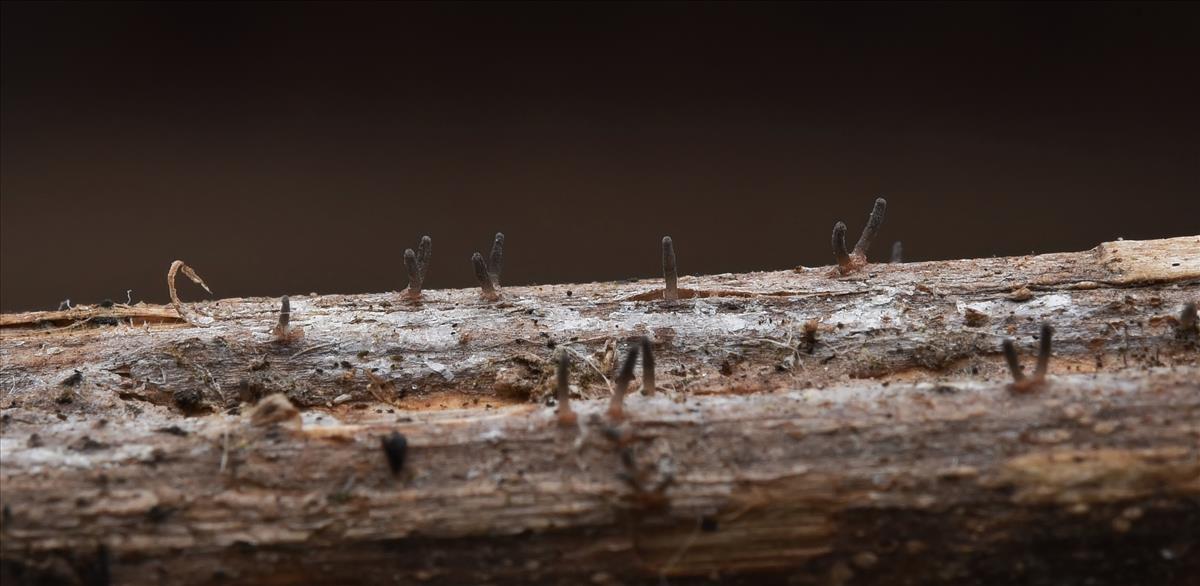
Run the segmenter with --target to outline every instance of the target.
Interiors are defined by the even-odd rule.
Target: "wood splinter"
[[[665,286],[663,296],[664,300],[679,300],[679,295],[677,283],[678,279],[676,261],[676,256],[673,245],[673,240],[669,235],[662,238],[662,260]]]
[[[839,221],[835,224],[832,235],[832,245],[839,275],[845,275],[859,269],[868,264],[866,253],[879,230],[884,220],[887,202],[884,198],[877,198],[867,223],[862,232],[852,252],[847,251],[845,236],[847,228],[844,222]]]
[[[409,282],[405,295],[408,299],[415,300],[420,299],[431,256],[431,238],[427,235],[422,237],[416,251],[410,248],[405,250],[404,260]]]
[[[211,295],[212,291],[193,269],[180,260],[175,260],[170,266],[167,277],[170,298],[173,306],[182,319],[191,325],[203,327],[205,324],[198,323],[194,321],[184,312],[182,303],[178,296],[175,285],[175,279],[177,274],[180,270],[191,280],[202,287]],[[205,314],[197,311],[201,315]]]
[[[1045,378],[1051,353],[1052,327],[1044,322],[1041,326],[1039,349],[1035,370],[1032,377],[1025,377],[1017,356],[1013,340],[1005,339],[1002,346],[1006,362],[1014,381],[1009,385],[1009,389],[1014,392],[1022,393],[1034,391],[1045,383]]]
[[[624,418],[623,402],[629,386],[634,377],[634,372],[639,351],[639,345],[632,345],[629,349],[616,379],[614,391],[608,410],[608,417],[613,420],[620,420]]]
[[[577,421],[577,416],[569,405],[570,397],[570,391],[568,378],[569,370],[569,354],[565,351],[560,351],[557,361],[556,370],[556,387],[557,417],[559,425],[563,427],[573,427]]]

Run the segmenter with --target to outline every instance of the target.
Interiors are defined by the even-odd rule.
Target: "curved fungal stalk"
[[[846,274],[853,270],[853,266],[852,261],[846,247],[845,236],[848,227],[840,221],[835,224],[832,234],[832,247],[839,272]]]
[[[503,265],[503,260],[505,237],[503,233],[497,232],[494,239],[489,259],[485,261],[483,255],[478,252],[474,253],[471,259],[475,276],[481,287],[481,297],[489,301],[494,301],[500,298],[498,291]]]
[[[486,300],[491,301],[497,300],[499,296],[495,288],[482,254],[475,252],[471,259],[476,278],[481,288],[481,297]]]

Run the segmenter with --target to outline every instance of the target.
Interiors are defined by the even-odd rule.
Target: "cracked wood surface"
[[[186,304],[210,316],[187,326],[169,306],[120,306],[0,316],[0,387],[4,571],[16,580],[48,576],[85,580],[105,566],[116,583],[258,583],[616,581],[772,580],[819,583],[894,581],[1060,582],[1079,576],[1176,584],[1200,565],[1200,371],[1195,337],[1179,331],[1179,308],[1200,298],[1200,236],[1164,240],[1111,242],[1081,253],[870,266],[844,277],[831,277],[829,267],[680,279],[680,301],[667,302],[657,281],[504,288],[500,302],[481,301],[477,290],[425,291],[419,305],[391,294],[291,296],[292,323],[304,336],[277,341],[278,299],[234,299]],[[602,416],[620,349],[643,334],[655,343],[660,395],[627,399],[628,421],[617,425]],[[1056,327],[1049,385],[1030,396],[1008,393],[999,342],[1010,335],[1030,365],[1042,320]],[[569,350],[579,426],[560,429],[550,406],[553,351]],[[248,415],[255,401],[282,392],[301,410],[300,422],[255,427]],[[393,430],[408,436],[406,470],[393,478],[378,441]]]

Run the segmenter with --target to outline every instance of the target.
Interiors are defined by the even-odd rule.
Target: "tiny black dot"
[[[707,532],[715,532],[718,528],[718,521],[711,517],[704,517],[701,521],[701,527],[702,531]]]

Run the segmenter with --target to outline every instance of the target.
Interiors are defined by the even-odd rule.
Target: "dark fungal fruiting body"
[[[838,270],[843,274],[850,273],[853,269],[853,265],[849,254],[846,248],[845,235],[848,228],[842,221],[835,223],[832,234],[832,246]]]
[[[1002,348],[1007,366],[1015,383],[1019,383],[1023,382],[1025,378],[1017,356],[1013,340],[1009,339],[1005,339],[1002,343]]]
[[[663,295],[665,300],[675,300],[679,299],[676,257],[672,239],[669,235],[662,238],[662,259],[664,278],[664,293]]]
[[[415,298],[420,296],[422,285],[420,277],[420,270],[415,251],[410,248],[405,250],[404,255],[404,262],[409,282],[407,289],[407,297]]]
[[[1051,351],[1053,330],[1049,324],[1043,323],[1040,329],[1039,352],[1035,369],[1034,378],[1040,381],[1044,380],[1047,372]]]
[[[559,351],[556,367],[556,386],[557,418],[560,425],[565,427],[574,426],[578,418],[569,405],[570,393],[568,376],[569,372],[569,357],[567,351]]]
[[[481,297],[486,300],[493,301],[499,298],[498,290],[502,273],[505,238],[503,233],[498,232],[495,236],[489,259],[485,261],[483,255],[477,252],[472,255],[471,260],[476,279],[481,288]]]
[[[381,446],[385,454],[390,469],[393,475],[398,475],[403,469],[407,455],[407,441],[406,437],[398,432],[393,432],[385,437],[381,438]]]
[[[648,337],[643,337],[640,342],[642,357],[643,381],[642,394],[649,396],[654,395],[656,391],[655,360],[651,343]]]
[[[624,418],[623,401],[633,377],[639,351],[638,345],[632,345],[628,351],[615,381],[614,392],[608,410],[609,419],[619,420]]]
[[[887,202],[884,198],[876,198],[872,211],[856,245],[853,254],[862,257],[865,263],[866,255],[884,220]]]
[[[476,251],[471,259],[476,278],[481,288],[481,297],[486,300],[491,301],[498,299],[498,295],[488,272],[488,268],[481,254]]]
[[[303,338],[304,333],[302,328],[290,324],[291,312],[292,314],[289,296],[284,295],[281,299],[280,311],[276,325],[271,330],[275,342],[286,344]]]
[[[488,273],[492,281],[494,287],[499,288],[503,264],[503,255],[504,251],[505,237],[503,233],[499,232],[495,235],[488,264]]]
[[[1177,331],[1178,338],[1195,338],[1200,332],[1200,321],[1197,316],[1197,304],[1189,302],[1185,304],[1181,311]]]
[[[1035,391],[1044,384],[1052,348],[1052,335],[1053,331],[1050,325],[1043,323],[1040,329],[1039,351],[1034,372],[1030,378],[1025,376],[1019,362],[1013,340],[1005,339],[1002,344],[1003,351],[1007,365],[1013,378],[1013,382],[1008,386],[1012,392],[1023,393]]]
[[[881,226],[885,217],[887,203],[884,198],[877,198],[867,222],[853,250],[848,252],[845,241],[846,225],[840,221],[835,224],[832,235],[832,246],[837,266],[838,274],[845,275],[855,271],[868,264],[867,253]]]
[[[432,245],[430,237],[426,235],[421,238],[417,250],[406,249],[404,255],[404,261],[409,282],[406,292],[406,297],[415,300],[420,298],[430,262]]]

